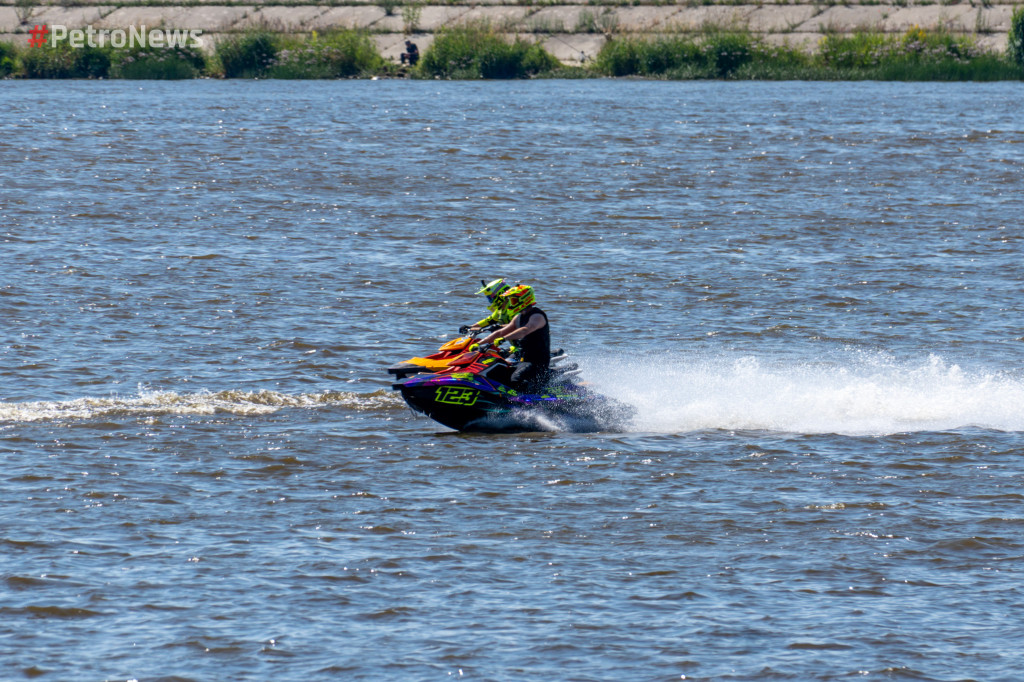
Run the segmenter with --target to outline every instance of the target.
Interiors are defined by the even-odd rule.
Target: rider
[[[501,339],[511,341],[520,340],[521,355],[522,359],[516,366],[511,378],[511,385],[518,390],[535,391],[542,389],[548,378],[550,366],[550,330],[546,314],[537,307],[533,287],[526,285],[516,285],[500,296],[507,302],[507,311],[514,316],[510,322],[481,341],[481,345]]]
[[[488,316],[472,325],[460,327],[460,333],[464,334],[477,331],[496,324],[504,326],[511,321],[513,314],[508,312],[506,308],[506,302],[501,298],[502,294],[511,288],[502,277],[486,284],[481,280],[483,287],[476,293],[486,295],[489,303],[488,309],[492,312]]]

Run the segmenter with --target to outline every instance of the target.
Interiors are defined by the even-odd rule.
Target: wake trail
[[[897,361],[890,357],[853,352],[835,357],[801,361],[744,354],[645,354],[642,359],[587,358],[579,361],[592,388],[637,408],[631,431],[673,433],[706,430],[755,430],[806,434],[881,435],[898,433],[978,428],[1013,432],[1024,431],[1024,376],[1003,371],[978,369],[966,370],[935,355],[916,361]]]
[[[62,401],[0,402],[0,423],[81,420],[124,417],[157,417],[165,415],[214,415],[218,414],[249,415],[271,414],[285,408],[302,408],[339,407],[352,410],[368,410],[397,408],[403,405],[401,399],[384,390],[371,393],[335,392],[300,394],[295,395],[268,390],[254,391],[228,390],[185,393],[140,390],[137,396],[85,397]]]

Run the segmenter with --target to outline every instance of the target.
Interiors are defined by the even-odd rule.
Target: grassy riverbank
[[[1008,80],[1024,78],[1024,67],[1005,56],[980,50],[971,39],[938,32],[931,33],[915,28],[902,36],[874,33],[857,33],[851,36],[826,34],[813,55],[787,46],[770,45],[747,33],[731,31],[710,31],[699,37],[666,38],[659,40],[611,40],[599,54],[594,69],[607,76],[638,76],[672,79],[729,78],[734,79],[785,80]]]
[[[0,76],[11,78],[80,78],[179,79],[196,77],[310,79],[393,77],[456,79],[493,79],[543,77],[638,77],[668,79],[853,80],[1014,80],[1024,78],[1024,9],[1015,10],[1005,55],[980,49],[972,38],[914,28],[901,35],[868,32],[824,35],[814,54],[786,45],[771,45],[751,31],[709,28],[695,34],[668,35],[657,39],[615,37],[607,41],[595,60],[582,67],[565,67],[538,44],[517,39],[512,42],[486,24],[461,25],[440,30],[416,67],[403,67],[383,59],[367,33],[359,31],[334,31],[302,37],[255,30],[220,41],[211,55],[187,46],[117,49],[109,45],[73,48],[65,44],[35,48],[0,42]]]

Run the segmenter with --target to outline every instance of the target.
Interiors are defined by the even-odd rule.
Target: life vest
[[[518,340],[517,344],[521,349],[521,356],[523,361],[532,363],[536,366],[547,368],[550,364],[550,327],[547,316],[542,310],[536,307],[531,307],[519,313],[517,328],[525,327],[532,316],[538,314],[544,317],[546,324],[541,328]]]

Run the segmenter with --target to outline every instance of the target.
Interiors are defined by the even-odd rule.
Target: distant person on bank
[[[401,54],[400,58],[402,65],[407,63],[411,66],[415,66],[419,59],[419,53],[417,45],[408,40],[405,40],[406,51]]]

